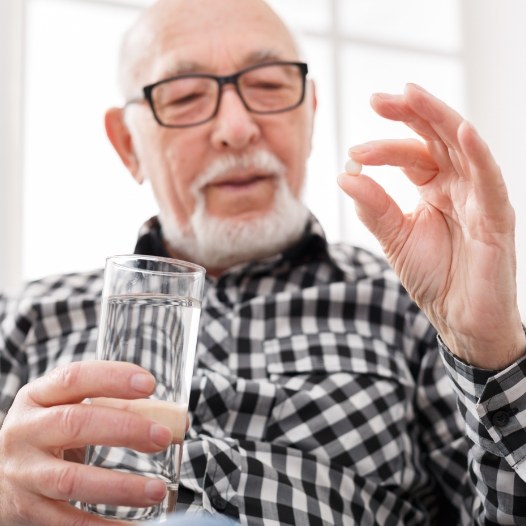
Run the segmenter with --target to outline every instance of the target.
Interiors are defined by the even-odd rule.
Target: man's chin
[[[193,221],[191,232],[182,233],[180,229],[170,228],[166,222],[162,222],[165,239],[176,254],[181,254],[185,259],[189,259],[210,269],[226,269],[239,264],[276,255],[298,240],[304,229],[308,214],[305,208],[303,213],[297,212],[295,218],[285,217],[277,213],[263,214],[242,220],[237,219],[219,219],[212,216],[202,217],[198,220]]]
[[[208,269],[226,269],[235,265],[276,255],[295,242],[301,237],[309,216],[307,208],[291,194],[286,184],[282,183],[279,187],[272,207],[266,211],[247,211],[234,217],[222,218],[206,211],[204,201],[198,202],[196,209],[188,224],[182,228],[168,218],[161,216],[164,237],[175,253],[202,265]]]
[[[260,213],[249,216],[224,219],[209,217],[195,228],[196,233],[195,244],[196,253],[205,266],[225,269],[235,265],[269,257],[279,253],[297,239],[298,231],[288,232],[286,226],[272,214],[264,214]]]
[[[220,213],[214,213],[210,212],[206,214],[207,221],[230,223],[234,226],[237,222],[240,226],[245,225],[249,226],[255,222],[260,221],[264,221],[266,217],[273,213],[273,209],[269,208],[263,209],[249,209],[238,212],[234,214],[230,212]]]

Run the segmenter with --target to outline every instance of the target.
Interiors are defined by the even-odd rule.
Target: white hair
[[[196,207],[187,225],[179,225],[173,215],[161,210],[160,217],[164,238],[176,252],[206,267],[222,269],[230,267],[235,264],[277,254],[294,242],[299,239],[305,227],[309,212],[300,199],[293,196],[285,179],[286,168],[275,155],[265,150],[259,150],[249,154],[223,156],[208,166],[192,185],[192,191],[196,198]],[[276,177],[276,190],[274,202],[270,211],[254,219],[244,220],[237,218],[219,218],[211,215],[206,211],[205,198],[202,191],[206,184],[235,170],[242,170],[248,168],[261,173],[273,173]]]

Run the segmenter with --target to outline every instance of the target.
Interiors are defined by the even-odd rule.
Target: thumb
[[[384,188],[371,178],[363,174],[355,175],[343,173],[338,176],[338,183],[342,190],[353,199],[358,217],[373,235],[377,238],[387,255],[392,254],[394,250],[405,220],[405,216],[394,200],[385,192]]]

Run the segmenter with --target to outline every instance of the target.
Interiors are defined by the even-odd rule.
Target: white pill
[[[353,175],[358,175],[361,173],[362,169],[362,164],[361,164],[357,162],[352,159],[348,159],[345,165],[345,170],[348,174]]]

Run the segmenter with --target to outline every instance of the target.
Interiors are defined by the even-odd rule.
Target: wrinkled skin
[[[127,400],[146,397],[154,391],[155,382],[154,377],[136,365],[116,362],[95,361],[74,363],[57,369],[22,388],[4,422],[0,434],[0,525],[5,526],[26,526],[34,524],[54,526],[109,524],[106,520],[89,515],[68,504],[69,500],[99,503],[147,506],[160,502],[165,494],[165,484],[135,475],[118,473],[81,464],[84,446],[90,443],[115,446],[123,446],[146,452],[162,451],[174,440],[182,442],[183,436],[173,437],[169,429],[131,411],[100,405],[80,403],[87,398],[102,396]]]

